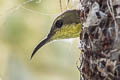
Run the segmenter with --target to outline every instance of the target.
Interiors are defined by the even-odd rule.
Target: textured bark
[[[81,20],[83,23],[83,29],[80,35],[80,42],[81,46],[80,46],[82,53],[80,57],[81,64],[79,68],[80,73],[81,77],[81,80],[120,80],[120,0],[82,0],[80,1],[84,9],[82,10],[81,11]]]

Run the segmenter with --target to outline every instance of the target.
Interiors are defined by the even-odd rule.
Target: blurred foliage
[[[30,60],[30,56],[35,46],[47,35],[50,30],[52,23],[54,19],[60,12],[59,0],[10,0],[12,1],[6,0],[0,0],[0,45],[0,80],[79,80],[79,71],[77,70],[76,63],[77,59],[78,61],[79,54],[79,50],[76,46],[78,45],[78,40],[80,39],[76,39],[71,41],[55,41],[46,45],[40,49],[34,57],[33,60]],[[61,3],[63,4],[63,8],[65,11],[65,1]]]
[[[24,18],[21,17],[23,16],[17,15],[11,15],[13,14],[9,15],[8,16],[6,20],[4,32],[5,41],[9,42],[11,45],[16,45],[14,44],[18,45],[19,43],[23,43],[21,42],[24,36],[23,35],[25,34],[26,30],[26,26],[24,22]]]

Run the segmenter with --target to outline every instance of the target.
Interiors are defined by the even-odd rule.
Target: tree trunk
[[[81,20],[83,23],[82,31],[80,35],[80,42],[81,46],[80,46],[82,53],[80,57],[81,64],[79,68],[80,73],[81,77],[81,80],[120,80],[120,0],[80,0],[81,3],[84,9],[82,10],[81,11]]]

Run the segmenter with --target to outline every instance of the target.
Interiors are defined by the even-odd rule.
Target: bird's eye
[[[61,28],[63,24],[63,21],[62,20],[58,20],[55,25],[56,25],[57,28]]]

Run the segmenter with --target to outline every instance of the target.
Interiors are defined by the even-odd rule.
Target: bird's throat
[[[55,34],[51,37],[51,40],[62,39],[75,38],[79,37],[80,35],[82,25],[80,23],[76,24],[74,23],[72,24],[67,24],[62,26],[61,29],[58,29]]]

